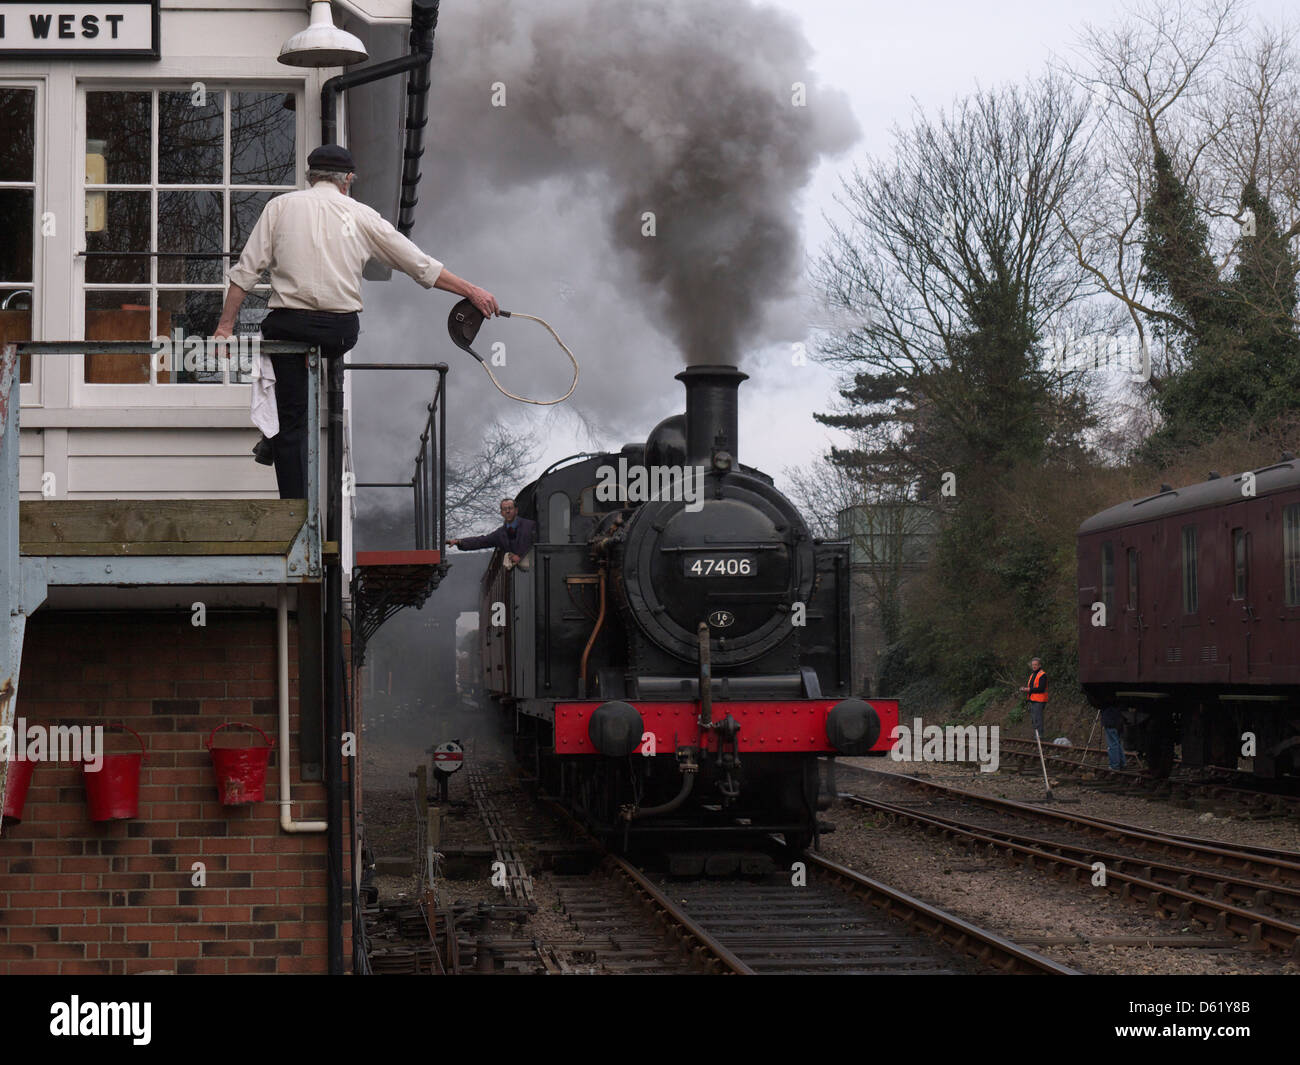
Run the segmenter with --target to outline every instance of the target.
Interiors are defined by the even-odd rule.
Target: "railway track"
[[[1093,780],[1081,779],[1082,783],[1121,790],[1199,807],[1210,807],[1231,804],[1235,810],[1252,819],[1267,819],[1300,816],[1300,795],[1240,786],[1237,771],[1212,768],[1198,776],[1185,769],[1168,778],[1157,778],[1136,769],[1112,769],[1105,749],[1064,747],[1053,744],[1043,744],[1043,756],[1050,768],[1066,772],[1082,771],[1092,776]],[[1036,771],[1039,764],[1038,746],[1035,740],[1010,737],[999,737],[1000,756],[1013,758]]]
[[[799,876],[790,870],[790,855],[774,843],[770,852],[746,854],[749,876],[679,878],[632,862],[603,848],[554,803],[531,795],[526,801],[547,813],[540,821],[515,800],[487,784],[506,778],[503,765],[487,765],[465,775],[472,804],[487,840],[482,860],[495,862],[501,876],[499,903],[453,903],[436,909],[441,968],[452,974],[639,974],[643,973],[756,975],[806,973],[959,974],[984,972],[1074,974],[1073,970],[902,892],[811,853],[798,856]],[[390,945],[375,971],[437,972],[423,943]],[[409,906],[400,912],[415,941],[421,939],[421,923]]]
[[[1300,854],[1224,844],[983,795],[904,775],[860,770],[890,785],[927,793],[931,798],[920,806],[914,801],[840,794],[847,804],[1003,855],[1032,867],[1040,866],[1081,883],[1104,887],[1122,898],[1150,906],[1163,915],[1201,924],[1243,939],[1248,947],[1281,951],[1300,959]],[[1097,885],[1097,872],[1104,872],[1104,883]],[[1028,829],[1007,820],[1032,823]],[[984,816],[972,816],[973,807]]]
[[[889,886],[807,851],[800,858],[807,875],[806,885],[795,887],[785,871],[758,882],[698,879],[657,884],[619,858],[627,874],[638,879],[648,896],[726,962],[728,971],[739,974],[970,974],[990,971],[1019,974],[1078,975],[1075,971]]]
[[[807,851],[799,857],[802,879],[797,887],[792,871],[782,869],[748,878],[674,878],[654,873],[599,846],[557,804],[545,804],[601,853],[601,872],[655,914],[667,937],[698,971],[735,975],[836,973],[843,974],[953,974],[986,972],[1076,975],[1075,971],[889,886]],[[566,916],[585,932],[603,936],[618,926],[618,919],[609,912],[609,888],[594,891],[589,879],[568,887],[557,877],[557,888]]]

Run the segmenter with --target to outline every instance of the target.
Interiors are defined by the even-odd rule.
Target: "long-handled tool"
[[[1046,767],[1045,758],[1038,730],[1035,728],[1035,736],[1044,777],[1046,792],[1046,801],[1052,801],[1054,799]]]
[[[573,367],[573,379],[567,391],[558,399],[540,400],[516,395],[501,385],[495,376],[489,363],[473,349],[471,345],[484,321],[484,316],[467,297],[453,307],[448,319],[448,330],[453,343],[474,357],[484,368],[495,387],[503,394],[516,401],[538,405],[554,405],[562,402],[570,396],[576,388],[579,377],[579,365],[577,359],[551,326],[542,318],[518,312],[499,310],[500,316],[522,318],[535,321],[545,327],[568,357]]]
[[[1091,749],[1091,745],[1100,716],[1101,710],[1099,709],[1090,732],[1085,751],[1085,758],[1086,756],[1086,751]]]

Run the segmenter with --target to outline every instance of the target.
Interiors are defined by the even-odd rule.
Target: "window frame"
[[[1231,540],[1233,583],[1231,600],[1242,603],[1249,598],[1250,557],[1250,534],[1243,526],[1231,527]]]
[[[1182,604],[1184,617],[1196,616],[1199,611],[1199,541],[1197,524],[1193,523],[1181,526],[1180,537],[1181,552]],[[1188,546],[1189,532],[1191,541],[1190,566]]]
[[[1100,578],[1101,600],[1104,606],[1107,629],[1115,626],[1115,545],[1113,540],[1105,540],[1100,547]]]
[[[306,172],[306,90],[300,78],[201,79],[207,91],[223,93],[222,181],[218,184],[160,184],[158,180],[159,92],[191,92],[194,80],[78,78],[76,85],[76,112],[74,158],[83,159],[87,137],[87,94],[95,92],[150,92],[151,124],[149,182],[107,185],[86,183],[83,167],[78,167],[72,202],[82,205],[88,192],[147,192],[150,197],[150,251],[157,250],[158,193],[182,191],[218,191],[223,197],[221,248],[233,253],[222,261],[221,280],[207,283],[159,283],[157,257],[150,256],[148,282],[86,282],[87,236],[83,210],[77,225],[77,253],[73,256],[72,317],[74,338],[86,336],[85,294],[96,291],[146,290],[150,291],[150,336],[158,336],[158,293],[194,291],[226,292],[226,275],[242,249],[230,249],[230,195],[239,192],[287,192],[302,188]],[[262,92],[295,96],[294,125],[295,184],[280,186],[231,184],[231,105],[234,92]],[[236,381],[228,367],[221,382],[157,382],[157,365],[151,360],[149,382],[86,383],[84,355],[70,357],[70,404],[74,407],[197,407],[238,408],[248,404],[250,383]],[[259,284],[253,292],[269,297],[270,285]]]
[[[1283,601],[1285,608],[1300,608],[1300,502],[1282,506],[1282,519],[1279,523],[1282,537],[1281,553],[1282,567]]]
[[[567,544],[571,542],[572,506],[572,500],[566,491],[557,488],[547,498],[546,508],[547,520],[547,542],[551,544]],[[562,498],[564,506],[562,512],[563,530],[555,529],[556,502]],[[564,533],[562,537],[558,536],[560,532]]]
[[[45,109],[48,92],[48,78],[37,75],[0,75],[0,87],[8,89],[28,89],[34,92],[33,170],[31,182],[0,182],[0,189],[31,188],[33,195],[32,242],[32,279],[29,288],[24,289],[21,281],[2,288],[29,292],[31,309],[30,333],[33,340],[43,339],[44,301],[47,296],[44,280],[46,240],[41,239],[42,217],[46,209],[46,156],[48,144]],[[43,405],[43,358],[33,355],[31,359],[31,380],[25,382],[20,380],[20,406],[35,407]]]

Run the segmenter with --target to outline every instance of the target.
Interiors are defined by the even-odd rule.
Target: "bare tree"
[[[1123,310],[1153,354],[1151,388],[1158,392],[1168,375],[1178,369],[1178,348],[1149,343],[1147,326],[1153,323],[1187,331],[1192,327],[1174,308],[1155,298],[1144,284],[1144,209],[1154,191],[1154,156],[1162,151],[1173,161],[1176,177],[1191,195],[1208,227],[1209,252],[1218,272],[1211,284],[1230,274],[1249,228],[1242,191],[1253,183],[1277,213],[1287,242],[1300,235],[1300,77],[1293,27],[1247,25],[1241,0],[1141,0],[1118,25],[1084,28],[1074,60],[1060,60],[1057,65],[1091,94],[1086,180],[1094,190],[1079,217],[1057,216],[1080,265]]]
[[[933,482],[960,457],[976,464],[1015,437],[1070,432],[1070,417],[1087,406],[1078,367],[1044,358],[1047,335],[1067,323],[1071,329],[1094,330],[1085,301],[1095,288],[1059,223],[1077,218],[1084,207],[1075,187],[1084,148],[1081,132],[1088,107],[1062,78],[1049,76],[1028,86],[975,93],[933,120],[919,113],[908,129],[896,129],[893,160],[856,169],[845,183],[842,201],[850,221],[833,225],[831,243],[814,271],[814,281],[841,322],[823,331],[818,357],[856,376],[855,424],[842,417],[829,423],[863,432],[878,470],[893,461],[899,469],[898,481]]]
[[[446,522],[448,529],[463,532],[499,523],[499,503],[502,498],[510,497],[526,484],[524,477],[540,457],[540,444],[532,432],[522,433],[515,427],[496,421],[489,426],[478,447],[470,451],[454,452],[448,456]]]

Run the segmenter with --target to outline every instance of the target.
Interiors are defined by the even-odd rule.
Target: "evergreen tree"
[[[1178,357],[1175,372],[1162,382],[1153,399],[1163,424],[1140,448],[1140,457],[1162,464],[1178,452],[1210,440],[1222,431],[1263,424],[1280,414],[1300,408],[1300,350],[1295,323],[1297,263],[1281,233],[1276,215],[1253,181],[1243,190],[1242,205],[1245,219],[1235,269],[1229,278],[1221,281],[1208,250],[1208,229],[1184,183],[1177,177],[1166,151],[1157,147],[1155,158],[1155,187],[1143,213],[1145,235],[1143,280],[1165,303],[1169,312],[1153,322],[1156,334],[1164,338]]]

